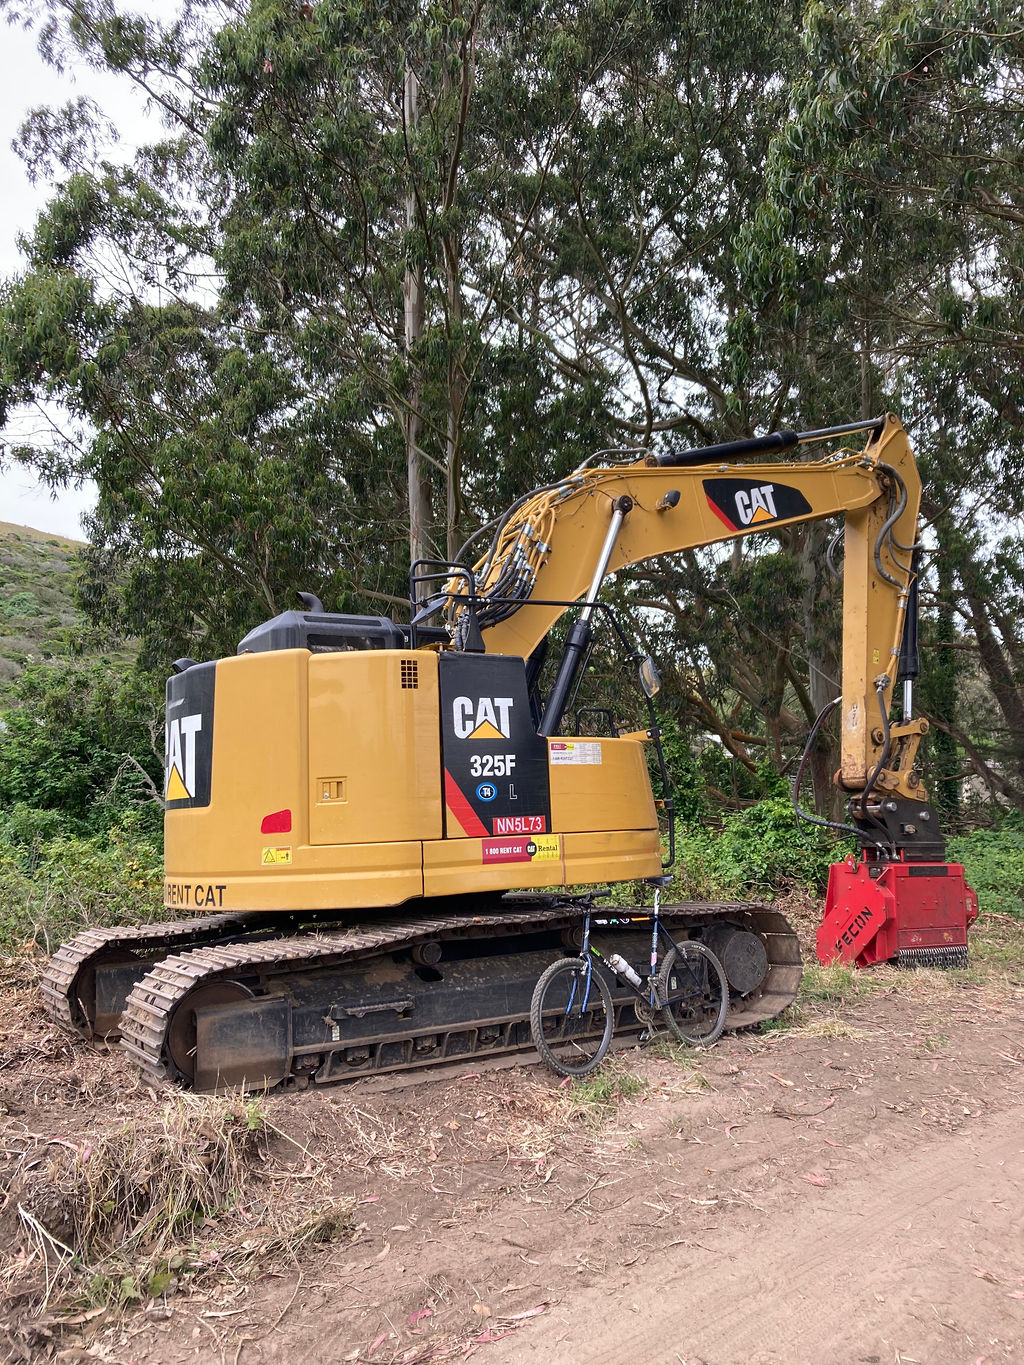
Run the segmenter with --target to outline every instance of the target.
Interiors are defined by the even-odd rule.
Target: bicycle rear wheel
[[[662,1007],[661,1016],[667,1028],[678,1040],[692,1046],[708,1048],[722,1035],[729,1006],[729,991],[724,969],[715,954],[704,944],[693,940],[685,940],[666,954],[658,973],[656,984],[658,999],[668,1002]]]
[[[581,1077],[595,1069],[609,1049],[614,1025],[614,1015],[610,989],[602,974],[586,958],[572,958],[555,961],[540,975],[532,997],[530,1023],[533,1043],[546,1064],[559,1075]]]

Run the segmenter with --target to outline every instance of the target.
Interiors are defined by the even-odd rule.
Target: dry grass
[[[488,1309],[483,1318],[487,1325],[480,1329],[479,1322],[475,1328],[434,1338],[426,1343],[393,1347],[390,1340],[398,1338],[394,1331],[380,1337],[365,1355],[361,1352],[345,1358],[361,1364],[372,1359],[382,1365],[429,1365],[438,1365],[442,1362],[467,1359],[483,1346],[496,1343],[521,1328],[528,1320],[546,1313],[551,1305],[546,1301],[535,1307],[518,1313],[493,1316]]]
[[[784,895],[772,898],[772,903],[785,915],[796,931],[800,940],[805,961],[814,960],[814,946],[817,929],[821,922],[823,909],[822,900],[804,888],[794,886]]]
[[[799,999],[803,1002],[822,1002],[832,1005],[842,1005],[856,998],[862,985],[862,974],[846,963],[835,963],[829,966],[822,966],[815,960],[805,961],[799,992]]]
[[[0,1243],[9,1251],[0,1278],[4,1315],[17,1342],[29,1348],[67,1326],[158,1298],[230,1265],[239,1271],[354,1230],[349,1206],[333,1202],[311,1181],[305,1201],[280,1185],[281,1163],[270,1154],[272,1134],[259,1101],[178,1095],[149,1120],[132,1120],[94,1139],[49,1138],[31,1133],[6,1140],[7,1188],[0,1216]]]
[[[946,997],[980,985],[1000,996],[1024,985],[1024,920],[1008,915],[985,911],[968,934],[969,964],[965,969],[898,968],[884,965],[861,970],[842,964],[822,968],[816,960],[815,934],[822,915],[822,903],[800,890],[777,902],[798,933],[804,964],[803,977],[797,1002],[777,1021],[769,1021],[764,1032],[798,1029],[819,1014],[822,1005],[832,1011],[859,999],[886,992],[920,1000]]]
[[[878,1031],[856,1027],[837,1015],[822,1015],[796,1024],[792,1029],[788,1030],[789,1036],[799,1038],[821,1038],[862,1040],[879,1036]]]
[[[25,950],[15,955],[0,955],[0,990],[7,991],[36,989],[41,977],[45,958],[32,950],[31,946],[26,946]]]
[[[435,1166],[453,1166],[465,1161],[503,1159],[508,1162],[528,1162],[565,1145],[578,1146],[576,1105],[571,1091],[543,1078],[534,1079],[529,1073],[510,1072],[500,1081],[494,1079],[472,1086],[466,1077],[433,1093],[429,1106],[396,1106],[387,1097],[338,1095],[332,1104],[330,1136],[323,1150],[330,1150],[333,1163],[368,1168],[398,1182],[418,1178]],[[286,1121],[288,1100],[275,1100],[272,1109]],[[327,1134],[317,1132],[322,1142]]]
[[[923,1004],[947,1002],[967,992],[977,993],[982,987],[993,1000],[1006,999],[1024,984],[1024,922],[1011,916],[985,913],[968,935],[970,962],[965,969],[900,968],[883,964],[862,970],[839,962],[825,968],[817,963],[813,933],[820,918],[821,906],[808,898],[782,907],[798,929],[804,960],[803,976],[797,999],[782,1015],[759,1026],[758,1033],[770,1041],[782,1033],[795,1038],[816,1037],[858,1039],[870,1036],[841,1017],[848,1006],[882,995],[891,995]]]
[[[388,1189],[410,1184],[455,1198],[480,1196],[472,1171],[483,1164],[502,1170],[510,1186],[541,1187],[564,1162],[596,1149],[598,1136],[577,1096],[543,1073],[508,1072],[410,1090],[408,1100],[343,1087],[299,1104],[294,1096],[267,1096],[256,1102],[177,1093],[167,1100],[150,1091],[120,1053],[93,1050],[56,1027],[41,1010],[31,965],[23,957],[0,966],[4,1005],[0,1041],[0,1357],[25,1358],[43,1347],[58,1349],[70,1333],[99,1338],[129,1330],[129,1310],[163,1318],[187,1297],[192,1305],[225,1294],[234,1280],[288,1264],[319,1244],[361,1234],[350,1216],[358,1197],[339,1172],[362,1172]]]

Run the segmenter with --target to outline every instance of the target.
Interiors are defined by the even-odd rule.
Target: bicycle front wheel
[[[540,975],[532,997],[530,1023],[532,1040],[541,1057],[552,1070],[563,1076],[581,1077],[595,1069],[609,1050],[614,1026],[613,1006],[610,989],[602,974],[586,958],[574,958],[555,961]]]
[[[704,944],[693,940],[685,940],[667,953],[660,968],[656,983],[658,998],[663,1004],[661,1016],[667,1028],[678,1040],[691,1046],[708,1048],[722,1035],[729,1006],[729,991],[724,969],[715,954]]]

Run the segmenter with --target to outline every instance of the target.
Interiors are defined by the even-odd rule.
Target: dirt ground
[[[784,1028],[726,1038],[710,1052],[678,1054],[664,1047],[620,1051],[599,1081],[567,1086],[534,1066],[425,1082],[380,1093],[358,1086],[267,1098],[262,1106],[271,1140],[265,1174],[288,1199],[350,1199],[357,1231],[343,1240],[264,1262],[255,1277],[226,1273],[122,1314],[96,1310],[76,1335],[54,1335],[33,1348],[41,1357],[154,1365],[359,1362],[386,1365],[478,1358],[482,1365],[614,1365],[639,1359],[654,1365],[862,1365],[965,1365],[1024,1360],[1024,985],[1002,968],[978,975],[878,972],[849,1000],[805,999]],[[1,1119],[8,1152],[22,1151],[27,1138],[70,1141],[165,1102],[137,1085],[124,1063],[61,1041],[19,996],[25,1018],[0,1049]]]

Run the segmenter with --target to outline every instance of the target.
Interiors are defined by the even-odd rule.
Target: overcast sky
[[[159,136],[160,125],[155,116],[147,114],[144,96],[130,81],[80,66],[59,74],[45,64],[37,52],[35,34],[0,21],[0,245],[0,277],[21,272],[25,264],[16,244],[17,233],[29,230],[49,193],[47,185],[30,183],[23,164],[10,145],[27,112],[42,105],[58,106],[83,94],[94,99],[119,128],[118,155],[127,159],[142,141]],[[26,470],[16,467],[0,472],[0,519],[82,539],[81,516],[95,501],[92,487],[64,489],[54,498]],[[175,0],[149,0],[144,11],[152,18],[176,13]]]

